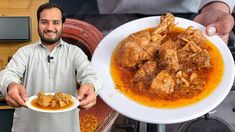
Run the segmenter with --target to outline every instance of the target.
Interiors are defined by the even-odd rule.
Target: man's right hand
[[[8,90],[7,94],[8,93],[5,99],[6,99],[8,105],[12,106],[13,107],[26,107],[25,101],[27,100],[27,95],[25,87],[23,85],[13,82],[8,85]]]

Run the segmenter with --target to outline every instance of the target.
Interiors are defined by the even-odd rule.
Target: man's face
[[[39,21],[38,26],[38,32],[41,39],[42,43],[47,44],[49,45],[54,44],[58,42],[62,33],[63,27],[62,22],[62,18],[60,10],[57,8],[53,8],[49,9],[46,9],[41,12]]]

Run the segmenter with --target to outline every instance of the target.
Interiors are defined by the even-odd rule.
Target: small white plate
[[[74,109],[78,107],[79,106],[79,102],[76,98],[72,96],[72,99],[74,103],[73,105],[67,108],[65,108],[58,110],[48,110],[36,107],[31,104],[31,102],[35,99],[39,97],[36,95],[33,96],[29,97],[26,102],[26,106],[31,109],[39,112],[52,113],[56,113],[69,111]],[[56,93],[46,93],[46,95],[50,94],[53,95]]]
[[[176,17],[175,22],[178,27],[186,28],[191,26],[202,31],[206,38],[210,40],[219,50],[222,56],[224,63],[224,71],[223,76],[221,82],[213,92],[206,98],[192,105],[184,107],[168,109],[155,108],[142,105],[130,99],[119,91],[120,90],[116,89],[112,78],[110,74],[110,67],[112,54],[117,45],[125,38],[129,35],[135,32],[148,28],[155,27],[159,24],[160,20],[160,16],[154,16],[135,20],[122,25],[114,30],[110,33],[100,42],[95,51],[92,57],[92,61],[93,66],[97,72],[99,78],[103,84],[103,88],[99,95],[108,105],[121,114],[136,120],[152,123],[165,124],[177,123],[187,121],[201,116],[207,113],[213,109],[221,103],[225,98],[229,92],[232,86],[235,72],[234,61],[230,51],[225,43],[217,36],[212,36],[210,37],[205,35],[205,27],[195,22],[188,20]]]

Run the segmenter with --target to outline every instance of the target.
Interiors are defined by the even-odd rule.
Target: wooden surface
[[[13,107],[7,105],[3,106],[0,106],[0,110],[1,110],[14,109]]]

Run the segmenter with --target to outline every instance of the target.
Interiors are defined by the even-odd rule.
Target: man
[[[96,74],[93,70],[90,63],[87,58],[87,56],[83,53],[81,49],[76,46],[68,44],[61,39],[61,35],[63,31],[63,25],[65,18],[63,11],[58,5],[47,3],[40,6],[37,11],[38,27],[38,32],[41,39],[37,42],[31,45],[28,45],[19,49],[15,54],[5,69],[0,72],[0,84],[1,92],[6,95],[6,101],[11,106],[16,107],[14,115],[12,131],[15,132],[79,132],[79,124],[78,109],[67,112],[52,114],[37,112],[26,108],[25,102],[29,96],[36,95],[39,91],[50,92],[61,92],[68,93],[76,97],[80,102],[80,107],[87,109],[93,106],[96,102],[96,92],[101,88],[97,82]],[[80,88],[77,89],[77,84],[80,84]]]
[[[166,1],[162,0],[143,0],[145,1],[137,0],[122,0],[118,1],[112,0],[97,0],[99,10],[101,14],[143,14],[148,15],[165,14],[166,12],[177,13],[198,13],[198,15],[194,18],[194,22],[195,21],[202,24],[202,25],[206,26],[206,31],[208,35],[212,35],[217,34],[223,39],[225,43],[227,43],[229,35],[229,33],[232,29],[234,25],[234,20],[231,14],[230,14],[233,10],[235,4],[235,0],[170,0]]]

